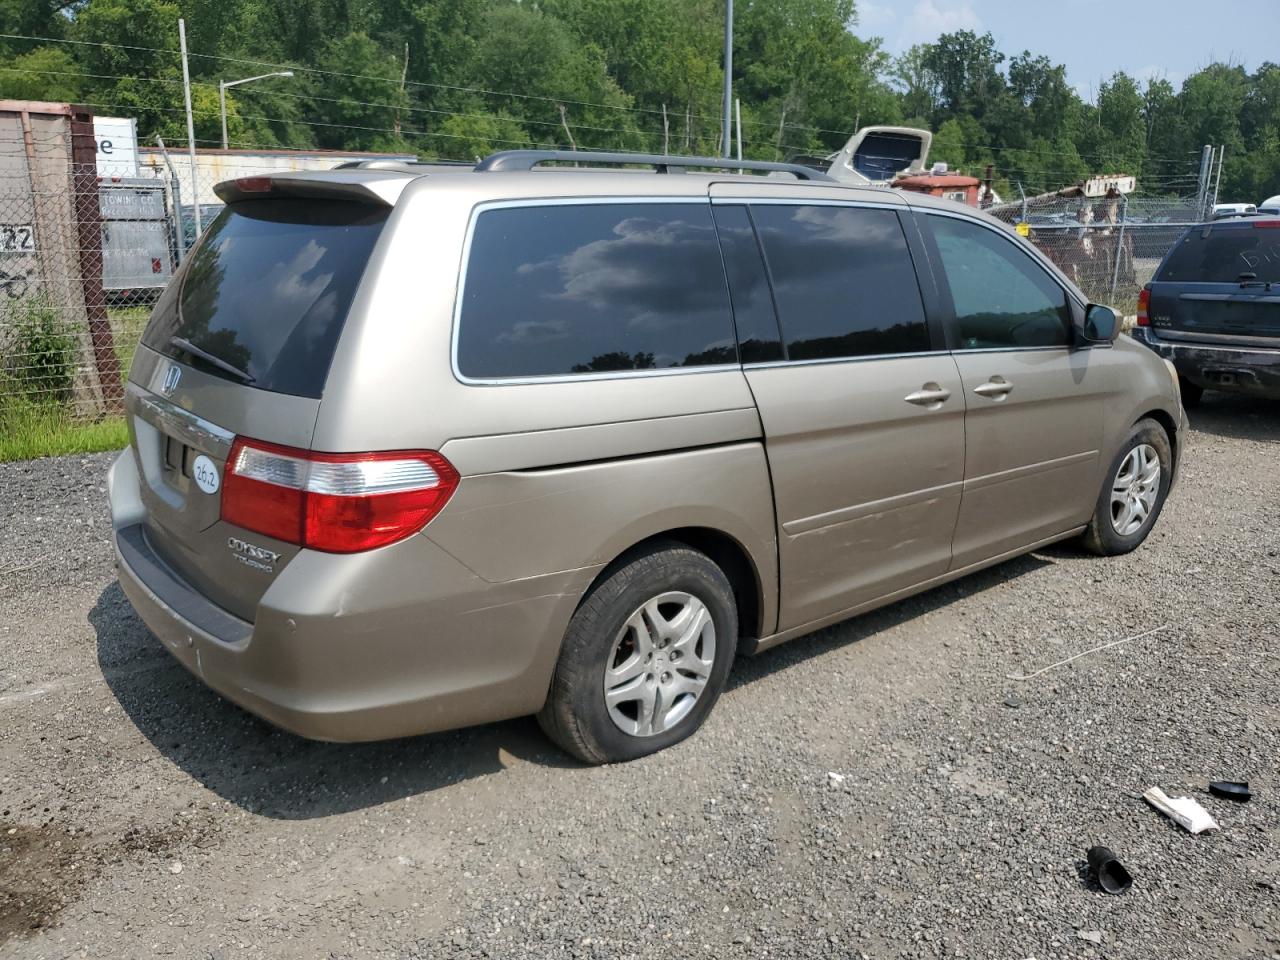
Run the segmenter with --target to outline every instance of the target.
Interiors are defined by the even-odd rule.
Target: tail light
[[[350,454],[319,453],[237,437],[228,458],[221,503],[221,519],[236,526],[308,548],[333,553],[359,552],[394,543],[419,531],[440,512],[458,485],[458,474],[444,457],[430,451],[402,451]]]
[[[1150,325],[1149,313],[1150,291],[1150,287],[1144,287],[1138,294],[1136,321],[1136,325],[1145,327]]]
[[[151,267],[153,274],[160,274],[162,271],[162,262],[160,258],[151,258]]]
[[[270,176],[251,176],[235,179],[235,185],[240,191],[246,193],[266,193],[272,191],[272,182]]]

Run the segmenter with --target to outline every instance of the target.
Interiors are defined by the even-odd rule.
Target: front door
[[[810,202],[730,204],[716,206],[743,349],[744,369],[760,412],[776,500],[781,576],[780,630],[799,626],[851,609],[947,571],[963,476],[964,445],[962,384],[953,360],[931,334],[902,224],[894,207]],[[743,304],[765,300],[744,295],[742,260],[750,261],[752,221],[767,265],[781,330],[777,347],[762,342],[771,323],[744,319]]]
[[[950,336],[967,406],[964,489],[954,541],[952,568],[957,569],[1033,544],[1087,522],[1095,502],[1105,399],[1115,380],[1092,349],[1074,349],[1069,299],[1065,288],[1012,237],[968,219],[931,214],[924,218],[934,241],[931,250],[941,262],[943,310],[951,324]]]

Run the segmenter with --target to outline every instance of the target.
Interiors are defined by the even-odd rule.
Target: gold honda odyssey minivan
[[[805,167],[706,159],[513,150],[462,168],[387,162],[227,181],[216,188],[225,205],[156,305],[132,368],[126,401],[131,443],[110,470],[110,497],[120,583],[137,611],[172,654],[213,689],[269,721],[308,737],[346,741],[397,737],[535,713],[553,740],[585,762],[625,761],[677,743],[706,720],[739,652],[746,655],[1061,539],[1076,537],[1104,556],[1133,550],[1150,534],[1174,479],[1187,426],[1171,366],[1118,331],[1115,313],[1087,299],[1031,245],[980,211],[913,193],[842,186]]]

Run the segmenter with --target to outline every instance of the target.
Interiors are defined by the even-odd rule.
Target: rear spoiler
[[[246,177],[219,182],[214,188],[215,194],[226,203],[272,196],[281,196],[354,201],[389,207],[394,205],[403,189],[414,177],[401,171],[361,170],[292,172]]]

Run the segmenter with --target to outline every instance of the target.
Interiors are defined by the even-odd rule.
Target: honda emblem
[[[176,365],[171,365],[166,374],[162,386],[162,393],[166,396],[170,396],[178,386],[181,378],[181,368]]]

